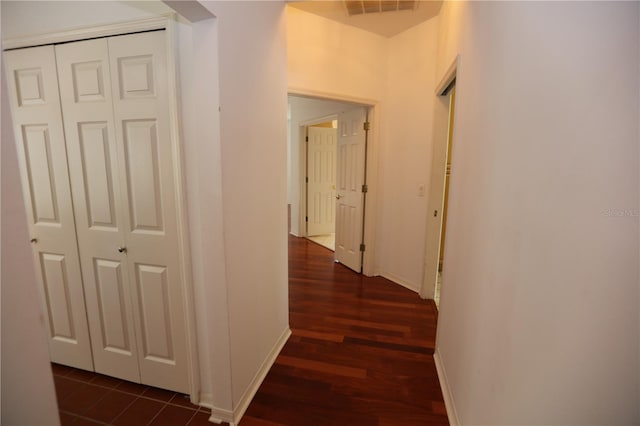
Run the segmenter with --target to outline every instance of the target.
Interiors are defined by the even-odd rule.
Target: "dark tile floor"
[[[63,425],[129,425],[133,426],[152,425],[185,426],[212,425],[208,421],[210,414],[208,409],[192,405],[186,395],[121,380],[99,374],[76,369],[56,364],[52,365],[61,423]]]

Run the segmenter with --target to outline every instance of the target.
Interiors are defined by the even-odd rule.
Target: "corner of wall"
[[[440,384],[450,425],[453,426],[457,426],[460,424],[455,406],[453,395],[451,391],[443,362],[438,349],[436,348],[434,355],[434,359],[438,377]]]

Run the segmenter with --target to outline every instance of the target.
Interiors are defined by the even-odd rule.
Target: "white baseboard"
[[[419,293],[419,285],[417,289],[416,286],[410,283],[406,280],[393,274],[390,274],[385,272],[381,272],[379,275],[399,285],[417,293]]]
[[[211,414],[209,418],[209,422],[217,424],[220,424],[224,422],[229,423],[233,426],[233,412],[229,410],[219,409],[221,408],[211,407]]]
[[[291,334],[291,330],[288,326],[278,340],[254,377],[251,383],[247,388],[237,405],[233,409],[232,421],[223,419],[223,421],[229,422],[231,426],[237,426],[249,405],[262,383]],[[212,410],[212,416],[210,422],[215,417]]]
[[[211,393],[204,392],[200,392],[198,397],[199,397],[197,404],[198,405],[207,408],[212,408],[213,404],[213,402],[212,404],[213,398]]]
[[[446,409],[449,422],[451,426],[457,426],[460,424],[458,418],[454,403],[453,397],[448,382],[445,369],[440,357],[437,347],[434,354],[434,359],[437,372]]]

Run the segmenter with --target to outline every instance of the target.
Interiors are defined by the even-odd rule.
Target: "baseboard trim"
[[[212,394],[207,392],[200,392],[198,396],[199,398],[197,403],[196,404],[203,407],[211,409],[213,406],[212,402],[213,400]],[[194,403],[193,400],[192,403]]]
[[[438,349],[436,348],[434,355],[435,364],[446,409],[449,422],[451,426],[457,426],[460,424],[458,418],[454,403],[453,397],[449,385],[445,369],[440,357]]]
[[[379,275],[399,285],[419,294],[419,288],[417,288],[404,279],[393,274],[383,272],[379,274]]]
[[[224,422],[229,423],[233,425],[233,415],[232,411],[228,410],[220,409],[221,408],[211,407],[211,414],[209,418],[209,422],[217,424],[220,424]]]
[[[232,416],[232,421],[224,420],[229,422],[231,426],[237,426],[263,381],[271,368],[275,362],[277,357],[281,351],[291,335],[291,331],[289,327],[287,327],[279,338],[253,379],[238,403],[234,408]],[[212,410],[212,416],[211,421],[214,416]]]

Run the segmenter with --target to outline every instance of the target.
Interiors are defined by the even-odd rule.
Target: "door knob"
[[[32,243],[37,243],[38,241],[38,239],[36,238],[31,238],[30,241]]]
[[[118,247],[118,249],[117,249],[119,253],[126,253],[127,251],[126,247]]]
[[[342,196],[338,194],[338,196],[337,194],[335,198],[339,200],[340,198],[341,200]]]

